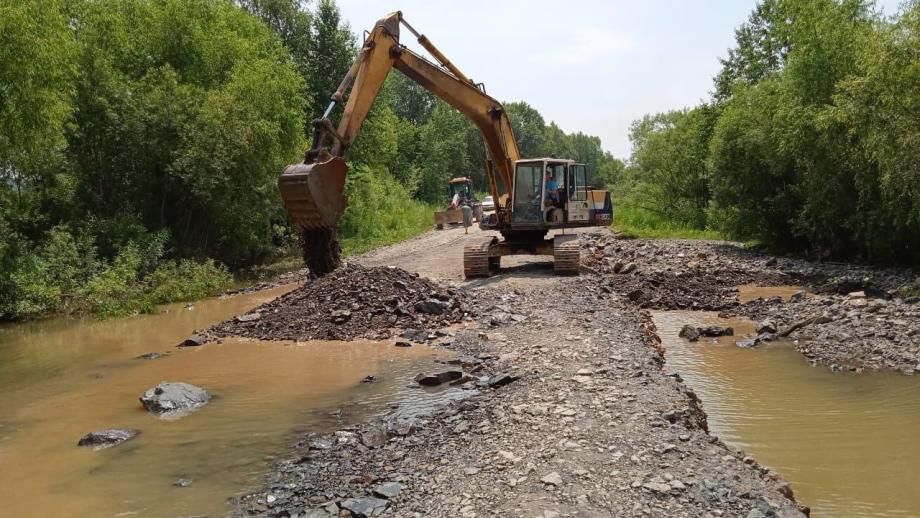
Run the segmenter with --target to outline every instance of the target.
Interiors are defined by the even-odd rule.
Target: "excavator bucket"
[[[335,229],[346,208],[345,180],[348,169],[346,162],[340,157],[326,155],[318,161],[311,164],[300,163],[288,166],[279,177],[279,189],[286,209],[292,220],[307,230],[314,229]]]

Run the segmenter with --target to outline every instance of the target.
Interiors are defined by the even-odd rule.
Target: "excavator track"
[[[580,270],[580,244],[576,236],[555,236],[553,243],[554,273],[558,275],[578,275]]]
[[[463,258],[464,266],[464,276],[468,279],[480,277],[488,277],[498,270],[500,257],[490,258],[489,253],[490,247],[497,242],[497,238],[492,237],[474,241],[465,245]]]

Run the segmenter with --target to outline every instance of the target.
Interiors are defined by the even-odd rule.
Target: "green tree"
[[[277,38],[260,22],[234,6],[224,2],[193,4],[176,0],[145,2],[109,0],[85,3],[77,21],[81,72],[77,90],[77,115],[69,141],[69,156],[75,167],[79,196],[88,220],[101,220],[100,226],[137,226],[150,230],[169,229],[181,254],[212,254],[234,264],[254,261],[269,252],[272,219],[282,218],[275,183],[278,171],[303,151],[303,82]]]
[[[65,145],[64,129],[72,114],[73,82],[75,71],[73,32],[68,25],[69,17],[61,0],[38,0],[23,2],[12,0],[1,0],[0,5],[0,90],[0,191],[11,188],[15,189],[16,197],[5,200],[17,205],[2,205],[10,211],[6,218],[33,210],[25,204],[24,193],[42,182],[42,174],[61,160],[61,149]]]
[[[342,22],[339,9],[334,0],[319,0],[312,19],[312,36],[310,42],[311,81],[310,86],[311,105],[318,111],[326,109],[332,95],[336,90],[356,57],[356,45],[355,38],[347,24]],[[341,108],[335,113],[341,113]]]

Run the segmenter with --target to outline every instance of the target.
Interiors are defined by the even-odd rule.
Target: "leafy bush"
[[[118,316],[131,313],[132,311],[149,312],[153,311],[153,305],[145,299],[143,285],[138,282],[139,272],[143,262],[142,255],[137,245],[129,244],[116,257],[112,264],[105,268],[80,289],[78,301],[74,301],[74,310],[80,312],[86,311],[104,317]]]
[[[358,165],[350,171],[347,181],[349,204],[341,224],[341,232],[343,252],[347,255],[363,252],[372,248],[396,242],[416,235],[432,227],[434,207],[413,199],[402,185],[384,169]]]
[[[189,301],[212,295],[232,285],[233,277],[225,266],[217,264],[212,260],[198,262],[186,259],[175,261],[168,261],[158,266],[145,280],[149,290],[146,296],[147,301],[157,304],[179,301]]]

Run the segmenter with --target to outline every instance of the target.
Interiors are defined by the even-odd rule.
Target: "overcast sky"
[[[488,93],[502,101],[526,101],[567,132],[581,131],[601,137],[605,149],[625,158],[630,148],[627,132],[631,122],[647,113],[691,106],[708,97],[719,62],[733,43],[733,29],[745,20],[755,4],[755,0],[562,0],[475,0],[453,1],[416,0],[338,0],[343,15],[357,35],[372,28],[375,21],[390,11],[402,10],[406,20],[435,44],[471,78],[485,83]],[[419,47],[408,31],[402,31],[401,42],[419,51]],[[886,13],[894,12],[898,0],[880,1]]]

